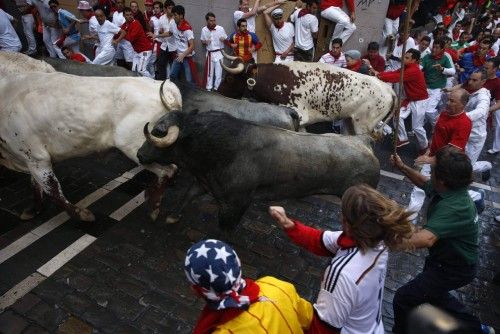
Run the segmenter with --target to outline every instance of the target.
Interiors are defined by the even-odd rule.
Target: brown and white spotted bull
[[[301,125],[306,125],[324,121],[331,121],[339,119],[348,119],[347,126],[350,133],[355,134],[365,134],[370,133],[375,129],[380,129],[382,122],[386,122],[391,115],[397,103],[397,97],[390,86],[376,78],[326,64],[318,63],[290,62],[278,64],[256,64],[245,67],[240,60],[231,56],[232,68],[222,64],[228,74],[218,90],[222,95],[233,98],[250,97],[263,102],[291,107],[297,110],[302,117]]]

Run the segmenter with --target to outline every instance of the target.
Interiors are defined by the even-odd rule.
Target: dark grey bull
[[[183,109],[186,113],[197,109],[199,112],[218,111],[226,113],[236,118],[253,122],[260,124],[274,126],[285,129],[298,131],[300,122],[300,115],[292,108],[259,102],[253,102],[228,98],[217,93],[196,88],[186,83],[180,82],[174,82],[182,93]]]
[[[298,198],[314,194],[331,194],[341,196],[346,189],[355,184],[366,183],[374,187],[377,185],[380,171],[379,162],[363,138],[332,135],[317,135],[295,132],[239,120],[221,112],[189,113],[172,112],[162,117],[156,124],[150,134],[146,123],[144,131],[147,140],[139,150],[137,155],[140,162],[145,164],[156,162],[165,165],[173,163],[193,175],[204,190],[212,194],[218,203],[219,211],[219,223],[222,228],[232,227],[239,222],[252,200],[275,200],[289,198]],[[184,196],[186,201],[190,201],[199,191],[187,188]],[[184,203],[175,208],[167,210],[170,215],[180,214],[174,210],[182,208]]]
[[[72,60],[64,59],[48,58],[44,58],[43,60],[53,66],[56,71],[74,75],[83,76],[110,77],[140,77],[141,75],[136,72],[130,71],[122,67],[116,66],[109,66],[97,65],[86,63],[77,62]]]

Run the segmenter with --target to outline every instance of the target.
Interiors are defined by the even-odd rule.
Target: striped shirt
[[[244,33],[239,32],[233,33],[228,37],[229,44],[237,44],[235,51],[235,55],[242,58],[245,63],[249,62],[253,58],[251,52],[249,51],[250,47],[254,47],[256,52],[262,46],[256,34],[250,32]]]

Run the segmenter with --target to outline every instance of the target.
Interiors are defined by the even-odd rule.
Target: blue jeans
[[[180,72],[182,68],[184,69],[184,73],[186,81],[194,84],[193,79],[193,77],[189,63],[189,58],[185,56],[182,63],[179,62],[175,60],[173,61],[170,74],[170,79],[173,80],[178,80],[179,78]]]
[[[397,290],[393,300],[394,320],[393,334],[401,334],[406,332],[408,327],[407,319],[412,309],[424,303],[429,303],[445,311],[458,320],[467,333],[481,333],[481,324],[479,319],[466,311],[465,306],[457,299],[448,292],[457,289],[470,283],[473,279],[476,273],[476,265],[465,265],[461,266],[438,263],[427,258],[422,273],[419,274],[411,281]]]

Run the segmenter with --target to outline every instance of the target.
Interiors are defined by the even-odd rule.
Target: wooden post
[[[407,5],[407,15],[405,19],[403,33],[404,38],[402,51],[401,62],[400,77],[399,81],[398,100],[398,107],[395,112],[394,119],[395,128],[393,142],[393,151],[395,155],[397,152],[397,142],[398,138],[399,122],[401,103],[401,98],[403,90],[404,66],[404,58],[406,51],[406,43],[408,38],[407,36],[409,31],[409,27],[411,16],[412,0],[408,0]]]

